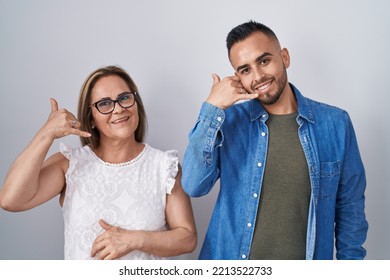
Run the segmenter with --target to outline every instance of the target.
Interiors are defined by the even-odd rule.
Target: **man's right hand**
[[[209,96],[206,101],[206,102],[219,108],[224,110],[231,106],[238,101],[243,100],[248,100],[253,99],[258,97],[258,94],[248,94],[247,92],[241,83],[239,77],[235,76],[230,76],[226,77],[221,81],[220,77],[216,74],[213,74],[213,85]]]

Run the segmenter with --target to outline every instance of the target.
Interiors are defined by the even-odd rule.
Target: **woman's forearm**
[[[158,232],[138,232],[141,234],[139,247],[138,250],[155,255],[163,257],[170,257],[192,252],[195,248],[197,243],[197,233],[185,228],[177,228],[169,230]]]

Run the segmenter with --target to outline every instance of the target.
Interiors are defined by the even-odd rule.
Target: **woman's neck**
[[[142,143],[136,142],[135,139],[128,139],[126,140],[119,140],[101,141],[98,148],[94,149],[94,153],[101,159],[106,162],[113,163],[120,163],[127,162],[137,157],[142,151],[145,145]]]

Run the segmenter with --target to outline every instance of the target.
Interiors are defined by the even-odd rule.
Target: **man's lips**
[[[267,90],[270,86],[273,80],[269,80],[265,82],[257,85],[255,86],[254,87],[254,91],[261,92]]]

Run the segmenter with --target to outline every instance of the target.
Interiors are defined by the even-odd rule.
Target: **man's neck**
[[[263,106],[268,113],[275,115],[283,115],[292,113],[297,112],[298,105],[297,102],[296,98],[288,82],[283,92],[277,102],[271,105],[264,105],[263,103]]]

